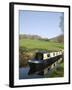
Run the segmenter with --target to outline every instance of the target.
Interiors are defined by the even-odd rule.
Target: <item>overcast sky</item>
[[[34,35],[38,35],[45,38],[52,38],[61,34],[62,32],[59,26],[60,22],[60,16],[63,14],[60,12],[50,12],[46,11],[48,12],[44,11],[30,11],[20,10],[19,13],[19,27],[20,31],[19,29],[21,35],[22,34],[27,34]]]

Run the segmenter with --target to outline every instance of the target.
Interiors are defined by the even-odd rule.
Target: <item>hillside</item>
[[[34,39],[47,41],[51,41],[60,43],[64,43],[64,35],[60,35],[52,38],[50,39],[46,38],[42,38],[42,37],[38,35],[34,35],[24,34],[20,34],[19,37],[19,39]]]
[[[42,38],[38,35],[34,35],[24,34],[20,34],[19,37],[21,39],[40,39]]]
[[[64,43],[64,35],[61,35],[57,36],[53,38],[49,39],[52,41],[60,43]]]

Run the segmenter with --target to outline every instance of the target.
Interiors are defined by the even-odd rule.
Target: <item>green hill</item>
[[[53,38],[49,39],[52,41],[60,43],[64,43],[64,35],[61,35],[57,36]]]

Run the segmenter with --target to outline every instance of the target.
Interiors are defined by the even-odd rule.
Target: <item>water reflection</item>
[[[26,68],[20,68],[19,71],[19,79],[26,79],[39,78],[43,78],[44,76],[43,75],[39,75],[35,73],[35,74],[28,75],[29,69],[31,68],[28,67],[24,67]]]
[[[29,74],[29,70],[31,69],[29,67],[25,67],[25,68],[19,68],[19,79],[33,79],[33,78],[35,79],[35,78],[52,78],[52,77],[63,77],[64,76],[64,68],[61,66],[59,64],[57,65],[53,68],[52,69],[46,68],[43,71],[40,72],[36,72],[32,74]],[[44,72],[43,71],[44,71]],[[43,73],[44,73],[44,74]],[[43,74],[43,75],[42,75]]]

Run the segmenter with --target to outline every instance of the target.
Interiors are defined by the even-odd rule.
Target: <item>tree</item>
[[[64,13],[62,13],[60,17],[60,22],[59,26],[61,29],[63,35],[64,33]]]

